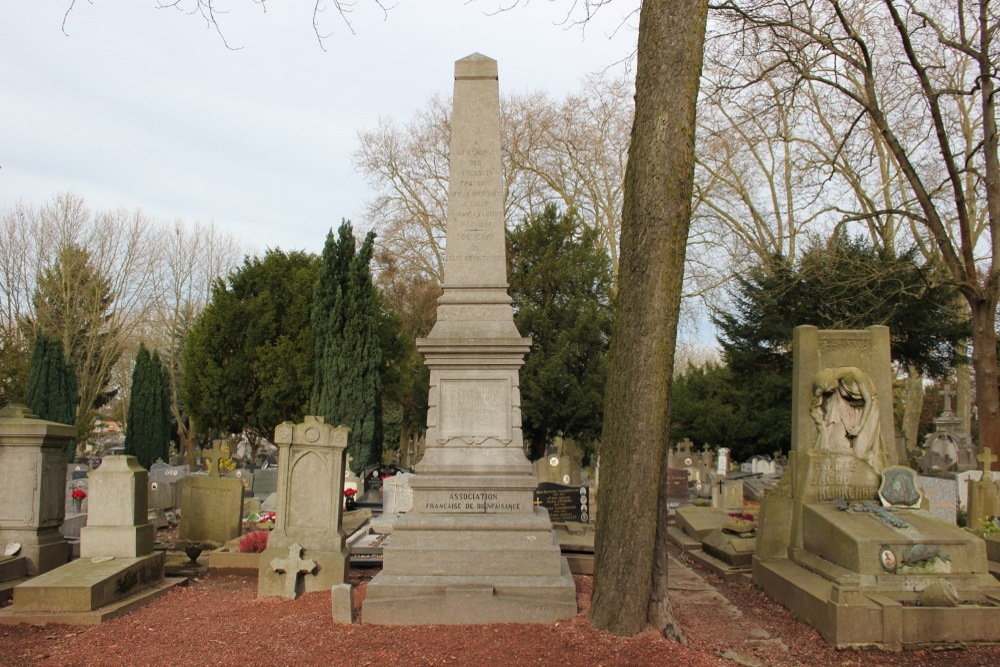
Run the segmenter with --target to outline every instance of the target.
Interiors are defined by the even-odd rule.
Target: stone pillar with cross
[[[982,452],[976,457],[982,467],[982,473],[979,480],[970,480],[968,494],[968,526],[974,530],[979,529],[982,519],[995,516],[1000,516],[1000,484],[995,477],[996,473],[992,472],[992,465],[999,460],[988,447],[982,447]]]
[[[228,455],[222,451],[224,440],[214,440],[212,449],[202,451],[202,458],[210,464],[208,475],[215,478],[221,477],[219,464],[221,460],[228,458]]]
[[[287,596],[288,576],[280,573],[270,566],[277,559],[292,558],[291,550],[299,548],[295,555],[315,562],[315,566],[303,575],[302,588],[304,592],[329,591],[334,585],[346,582],[349,565],[349,550],[342,527],[343,497],[345,479],[346,451],[350,443],[350,429],[344,426],[335,427],[326,423],[322,417],[306,416],[302,423],[284,422],[275,429],[275,442],[279,448],[276,523],[268,541],[268,548],[261,556],[258,572],[258,597]]]

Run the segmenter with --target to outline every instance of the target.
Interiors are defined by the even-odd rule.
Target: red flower
[[[350,498],[356,495],[357,491],[358,490],[351,488],[349,488],[344,491],[344,496]]]
[[[77,500],[82,500],[81,501],[87,497],[86,492],[79,488],[72,490],[71,495],[72,499]]]

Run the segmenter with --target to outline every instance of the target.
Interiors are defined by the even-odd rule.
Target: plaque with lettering
[[[589,489],[584,486],[569,486],[545,482],[539,484],[534,494],[535,504],[546,507],[549,512],[550,520],[554,522],[590,523],[589,498]]]
[[[510,415],[511,411],[511,394],[509,381],[505,379],[495,380],[478,380],[442,380],[440,384],[441,400],[441,417],[440,438],[442,443],[458,438],[468,444],[479,444],[492,437],[505,444],[511,441]]]

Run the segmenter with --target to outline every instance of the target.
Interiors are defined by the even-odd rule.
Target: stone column
[[[134,456],[119,455],[104,457],[100,467],[89,474],[89,507],[87,525],[81,529],[80,559],[104,556],[112,556],[118,558],[138,558],[153,553],[155,528],[148,520],[148,472],[142,468]]]
[[[505,233],[500,145],[498,69],[496,61],[477,53],[456,62],[452,126],[447,245],[444,282],[435,325],[427,338],[416,341],[430,370],[426,448],[412,481],[414,509],[396,521],[390,545],[384,549],[383,571],[368,585],[364,621],[381,624],[544,622],[575,615],[575,586],[551,528],[547,510],[532,505],[537,479],[523,451],[518,373],[531,344],[516,331],[506,278]]]
[[[9,543],[20,543],[22,555],[26,558],[26,570],[29,575],[41,574],[66,563],[69,558],[69,546],[59,531],[65,514],[66,460],[66,447],[76,434],[75,427],[39,419],[24,406],[13,404],[0,409],[0,548]]]
[[[349,551],[341,524],[343,509],[343,495],[345,479],[346,451],[349,446],[351,430],[343,426],[336,427],[326,424],[322,417],[306,416],[302,423],[284,422],[275,429],[275,443],[279,448],[276,524],[269,537],[267,549],[260,558],[258,576],[258,596],[288,596],[288,579],[300,575],[272,568],[272,561],[288,557],[291,545],[301,545],[301,557],[313,561],[317,567],[306,574],[298,585],[302,592],[329,591],[331,587],[346,581],[349,564]]]

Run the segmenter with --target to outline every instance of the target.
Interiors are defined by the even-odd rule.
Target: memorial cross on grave
[[[219,464],[221,460],[227,458],[226,454],[222,452],[222,447],[223,441],[217,440],[213,442],[213,449],[202,452],[202,458],[210,462],[211,466],[209,472],[209,477],[221,477]]]
[[[992,464],[998,461],[998,459],[989,448],[984,448],[981,454],[977,455],[977,460],[981,462],[983,466],[983,473],[991,473]]]
[[[951,398],[956,396],[956,392],[949,384],[945,384],[940,391],[944,401],[944,405],[943,412],[948,413],[952,412]]]
[[[275,572],[286,575],[284,596],[288,599],[295,599],[299,575],[311,573],[317,566],[315,560],[301,558],[302,548],[297,542],[289,546],[288,557],[283,559],[276,558],[271,561],[270,566]]]

